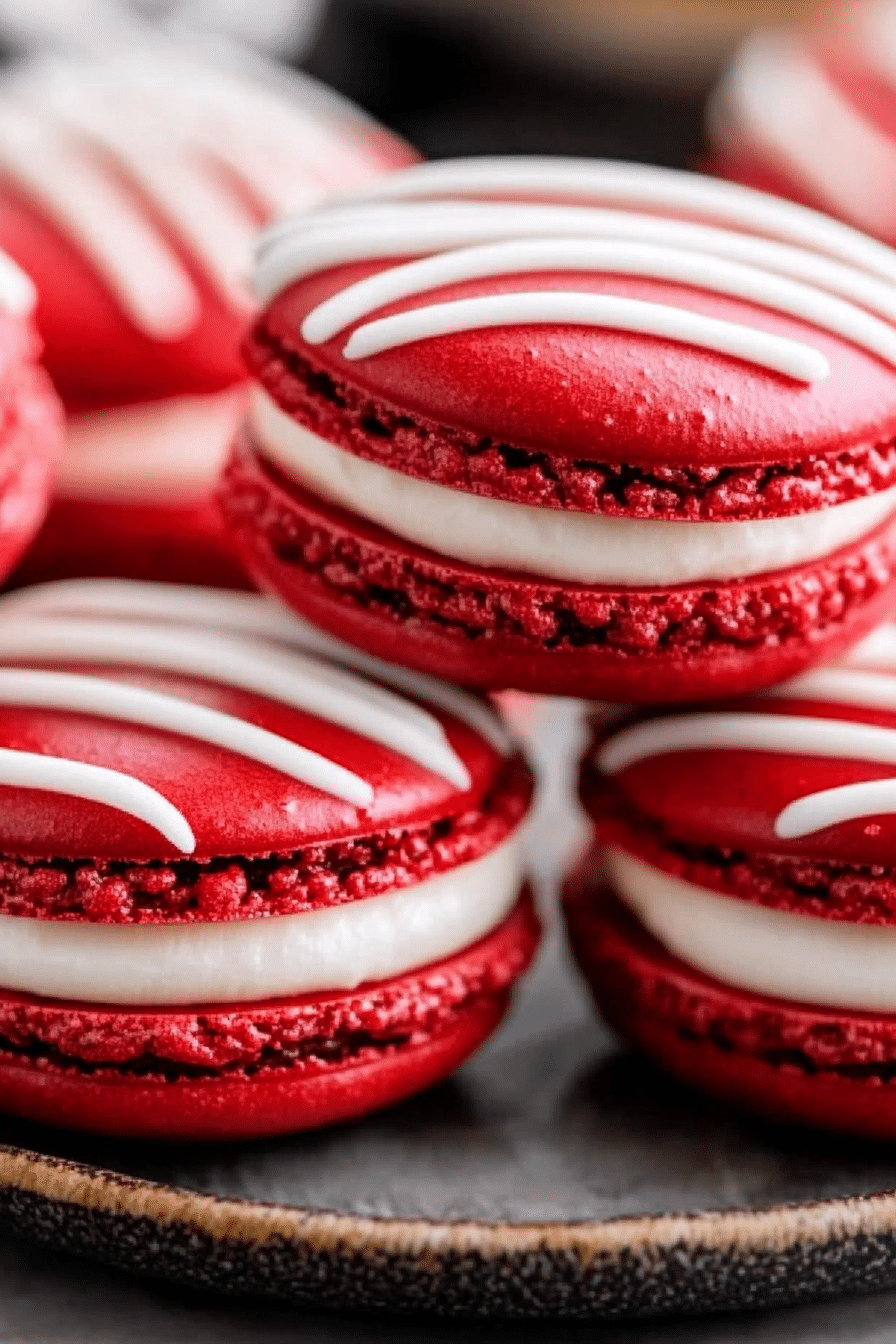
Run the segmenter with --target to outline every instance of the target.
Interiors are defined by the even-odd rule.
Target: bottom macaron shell
[[[62,449],[62,423],[61,412],[46,374],[41,369],[31,368],[23,372],[10,402],[5,406],[0,433],[0,580],[11,571],[37,533],[46,515],[54,471]]]
[[[600,1013],[621,1037],[635,1045],[676,1078],[707,1093],[774,1120],[878,1138],[896,1139],[896,1016],[816,1007],[767,997],[716,982],[668,953],[606,887],[600,887],[582,869],[568,881],[563,902],[574,955],[592,990]]]
[[[819,659],[835,657],[885,617],[891,607],[896,579],[896,523],[892,520],[861,541],[811,564],[738,582],[659,589],[616,590],[587,587],[475,567],[438,556],[286,483],[242,445],[228,463],[221,492],[223,510],[244,564],[255,580],[309,619],[339,637],[384,658],[475,687],[572,695],[632,703],[666,703],[738,694],[787,679]]]
[[[243,589],[251,587],[224,529],[217,506],[212,499],[184,505],[130,504],[118,501],[84,500],[57,498],[52,504],[43,528],[12,578],[16,586],[67,578],[110,577]]]
[[[528,892],[503,923],[472,946],[439,963],[351,991],[321,993],[254,1005],[158,1010],[58,1003],[18,994],[0,994],[0,1108],[39,1122],[122,1136],[178,1140],[225,1140],[267,1136],[313,1128],[364,1115],[432,1085],[458,1067],[497,1028],[509,1005],[513,984],[533,959],[540,929]]]

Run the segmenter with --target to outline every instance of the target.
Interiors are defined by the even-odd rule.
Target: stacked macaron
[[[493,1030],[534,948],[538,929],[522,880],[519,836],[531,789],[530,776],[485,702],[430,678],[389,670],[339,646],[256,596],[138,583],[84,580],[17,591],[0,600],[0,1089],[4,1109],[27,1117],[115,1134],[216,1138],[271,1134],[356,1116],[442,1078]],[[377,682],[348,669],[346,662],[378,672]]]
[[[252,240],[261,223],[415,157],[356,110],[303,77],[282,72],[252,58],[210,61],[155,43],[125,48],[105,58],[46,57],[14,68],[0,86],[0,244],[32,275],[38,290],[37,324],[45,342],[47,365],[71,415],[54,511],[19,580],[79,574],[121,574],[202,582],[244,583],[212,503],[213,486],[241,411],[243,371],[237,347],[251,310],[248,288]]]
[[[245,346],[256,382],[245,432],[228,469],[222,501],[243,559],[256,580],[323,627],[370,652],[471,685],[659,703],[736,693],[791,676],[823,656],[833,656],[877,622],[893,599],[896,553],[896,257],[888,248],[815,212],[697,175],[617,163],[506,158],[429,164],[386,176],[345,204],[287,220],[270,230],[260,248],[255,288],[265,306]]]
[[[890,1138],[896,1137],[896,976],[896,633],[890,626],[874,634],[842,664],[816,670],[761,695],[683,713],[636,717],[614,729],[598,731],[582,765],[582,800],[595,822],[600,848],[589,853],[568,885],[566,907],[574,950],[604,1015],[621,1033],[682,1079],[773,1117]]]
[[[815,206],[891,243],[896,242],[896,11],[889,0],[850,0],[844,5],[822,7],[802,26],[759,31],[745,42],[709,104],[709,126],[712,168],[723,176]]]

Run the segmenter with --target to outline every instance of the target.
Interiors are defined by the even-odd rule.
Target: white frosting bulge
[[[550,509],[482,497],[418,479],[365,460],[324,441],[291,419],[260,389],[252,391],[248,424],[255,447],[296,483],[410,541],[461,561],[581,583],[632,586],[722,580],[766,573],[823,557],[871,532],[896,510],[896,488],[820,511],[786,518],[722,523],[637,520]]]
[[[395,976],[450,956],[477,941],[506,918],[518,898],[522,880],[522,861],[518,834],[479,859],[406,889],[297,915],[224,923],[165,925],[97,925],[0,916],[0,985],[48,997],[135,1006],[247,1002],[324,990],[342,990]]]
[[[616,846],[605,850],[607,872],[615,891],[643,924],[674,956],[721,982],[750,991],[800,1003],[879,1012],[896,1012],[896,927],[852,924],[764,908],[734,897],[719,894],[661,872]]]
[[[240,388],[209,395],[173,397],[159,401],[71,414],[67,420],[65,449],[56,479],[56,494],[62,498],[128,504],[191,505],[208,500],[218,480],[243,409],[244,395]]]

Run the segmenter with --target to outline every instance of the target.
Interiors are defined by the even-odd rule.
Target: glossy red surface
[[[78,664],[68,669],[80,674],[104,675],[206,705],[276,732],[360,774],[374,786],[375,797],[369,813],[235,753],[170,732],[68,711],[0,706],[0,746],[79,760],[131,774],[158,790],[186,816],[198,841],[194,857],[287,853],[315,841],[332,841],[456,814],[476,808],[493,783],[501,758],[476,732],[456,719],[443,718],[450,740],[470,771],[472,786],[465,792],[405,757],[351,731],[273,701],[217,683],[158,672]],[[167,840],[141,822],[104,805],[58,794],[0,786],[0,852],[8,855],[107,858],[137,860],[183,858]]]
[[[496,1028],[508,1005],[512,984],[531,961],[539,935],[531,899],[526,895],[503,924],[469,948],[441,962],[356,991],[312,995],[264,1004],[138,1012],[57,1003],[9,994],[0,994],[0,1094],[3,1110],[40,1121],[104,1133],[160,1138],[235,1139],[315,1127],[364,1114],[432,1084],[459,1065]]]
[[[349,642],[387,658],[471,685],[644,703],[663,703],[730,695],[784,680],[824,657],[835,656],[888,614],[896,565],[896,528],[891,524],[859,544],[803,567],[741,582],[667,589],[590,588],[466,565],[426,551],[288,484],[241,447],[229,463],[221,490],[225,515],[249,574],[305,616]]]
[[[605,810],[600,794],[603,787],[631,819],[629,826],[634,832],[656,826],[665,835],[667,846],[674,840],[746,854],[777,854],[846,864],[890,866],[896,864],[896,816],[886,814],[843,822],[799,839],[781,840],[774,832],[775,819],[786,806],[807,794],[868,780],[892,779],[893,766],[860,759],[840,759],[762,750],[724,748],[665,752],[637,761],[603,783],[593,763],[585,765],[583,799],[598,815]],[[802,700],[756,699],[711,706],[713,712],[739,711],[768,715],[791,715],[865,723],[896,730],[896,712]]]
[[[318,301],[392,262],[344,266],[301,280],[276,297],[261,319],[266,341],[281,347],[281,371],[293,353],[333,380],[377,399],[402,414],[475,434],[487,442],[594,462],[716,467],[797,461],[810,456],[872,447],[896,434],[896,370],[842,338],[765,307],[682,285],[636,277],[558,273],[499,277],[453,285],[377,310],[376,317],[436,302],[479,295],[554,289],[607,293],[677,306],[801,340],[824,352],[831,362],[830,376],[807,386],[729,356],[660,338],[608,330],[555,324],[494,328],[417,341],[371,357],[348,361],[341,354],[351,327],[323,345],[309,347],[298,332],[302,319]],[[277,400],[282,373],[273,365],[263,380]]]
[[[57,856],[28,862],[20,858],[0,857],[0,915],[77,922],[129,924],[200,923],[294,915],[372,897],[421,883],[460,865],[478,860],[506,840],[522,821],[531,803],[533,780],[522,758],[518,755],[502,762],[485,797],[460,813],[351,838],[309,844],[265,858],[229,855],[214,863],[183,859],[151,865],[93,858],[62,863]]]
[[[888,1139],[896,1138],[896,1097],[891,1080],[896,1063],[896,1016],[828,1009],[770,998],[724,985],[692,969],[666,952],[605,888],[592,885],[581,869],[567,885],[564,905],[574,954],[594,993],[599,1010],[616,1031],[681,1080],[711,1094],[774,1119]]]

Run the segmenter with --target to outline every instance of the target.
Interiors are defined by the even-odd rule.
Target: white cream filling
[[[206,499],[213,490],[239,422],[244,403],[242,388],[209,395],[171,397],[164,400],[73,414],[68,418],[66,445],[57,480],[57,493],[65,498],[137,504],[147,501],[185,505]]]
[[[667,949],[683,961],[726,984],[791,1001],[834,1008],[896,1012],[896,926],[858,925],[769,909],[711,891],[661,872],[617,847],[607,847],[604,857],[613,888],[638,919]]]
[[[365,460],[328,443],[291,419],[258,387],[250,398],[249,427],[258,450],[298,484],[410,541],[464,562],[592,585],[664,586],[697,581],[717,581],[776,571],[824,557],[867,534],[896,509],[896,488],[820,511],[790,517],[736,522],[676,522],[607,517],[491,499],[418,479]]]
[[[238,1003],[323,990],[351,989],[363,983],[383,980],[448,956],[477,941],[507,916],[517,899],[523,878],[519,831],[486,856],[411,887],[342,905],[294,915],[233,922],[171,925],[106,925],[0,916],[0,985],[48,997],[123,1005],[169,1005],[218,1002]]]

